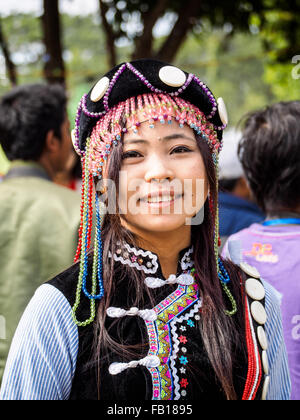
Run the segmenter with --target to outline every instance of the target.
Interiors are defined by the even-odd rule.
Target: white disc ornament
[[[178,68],[173,66],[165,66],[160,69],[159,73],[159,77],[162,82],[169,86],[174,87],[179,87],[183,86],[186,81],[186,76],[184,72]]]
[[[76,139],[75,130],[74,128],[71,132],[71,136],[73,147],[76,153],[80,156],[78,149],[78,148]]]
[[[218,112],[221,120],[224,125],[228,125],[228,115],[226,106],[224,101],[223,98],[219,97],[217,101],[218,107]]]
[[[265,295],[265,290],[263,286],[258,280],[253,278],[249,278],[248,280],[247,278],[245,285],[246,293],[254,300],[260,300],[264,299]]]
[[[90,95],[90,97],[91,101],[96,102],[98,102],[105,94],[109,86],[110,82],[110,80],[106,77],[104,77],[98,81],[94,87]]]
[[[261,399],[264,400],[266,400],[267,395],[270,382],[270,376],[266,376],[264,382],[263,386],[262,395]]]
[[[240,268],[247,274],[252,277],[256,278],[260,278],[260,275],[256,267],[252,266],[249,264],[245,262],[241,262],[240,264]]]
[[[269,373],[269,365],[268,360],[267,353],[264,349],[262,352],[262,357],[261,355],[263,369],[265,374],[268,375]]]
[[[250,307],[252,316],[257,323],[262,325],[266,323],[267,319],[267,317],[266,312],[264,307],[260,302],[256,301],[253,301]]]
[[[257,329],[257,334],[258,340],[263,350],[267,350],[268,346],[268,343],[266,335],[263,327],[261,326],[260,325]]]

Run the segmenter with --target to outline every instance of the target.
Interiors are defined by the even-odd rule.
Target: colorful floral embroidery
[[[188,395],[187,388],[188,390],[188,382],[186,377],[187,369],[189,362],[189,357],[186,356],[187,350],[186,345],[188,345],[188,336],[182,334],[177,332],[187,331],[189,327],[186,326],[190,320],[200,318],[199,314],[201,306],[201,301],[202,300],[198,299],[187,313],[175,318],[171,323],[171,327],[172,341],[174,343],[171,356],[170,357],[172,370],[174,394],[174,400],[177,400]],[[180,365],[177,371],[176,360]],[[194,321],[191,322],[195,325]],[[181,324],[180,326],[177,324]]]
[[[152,376],[153,392],[153,399],[159,399],[166,400],[173,399],[174,395],[174,390],[172,370],[170,356],[172,354],[173,346],[171,334],[171,321],[184,312],[198,301],[197,286],[194,282],[192,285],[187,286],[181,285],[170,295],[155,307],[154,310],[157,314],[157,320],[153,321],[145,321],[147,327],[149,339],[149,350],[148,355],[157,355],[161,361],[161,365],[156,368],[148,369]],[[188,363],[188,358],[182,355],[184,364]],[[159,385],[157,382],[157,377],[159,380]]]
[[[183,388],[186,388],[188,386],[188,382],[186,378],[182,378],[180,382],[180,386]]]
[[[183,356],[181,356],[180,359],[179,358],[181,364],[185,365],[189,362],[188,361],[187,357]]]
[[[185,336],[180,336],[179,339],[180,343],[186,344],[187,340]]]

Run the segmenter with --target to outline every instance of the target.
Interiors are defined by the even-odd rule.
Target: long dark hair
[[[192,226],[192,244],[194,248],[194,259],[196,274],[196,280],[199,287],[201,297],[203,302],[199,324],[205,348],[210,361],[227,399],[237,399],[233,383],[234,348],[244,342],[244,314],[241,290],[240,271],[234,264],[226,260],[222,262],[230,275],[231,283],[230,288],[237,302],[238,310],[237,314],[233,317],[226,315],[225,311],[229,306],[228,301],[225,297],[217,274],[216,261],[214,250],[214,221],[208,201],[207,199],[204,206],[204,220],[202,224]],[[105,327],[106,310],[110,305],[111,299],[115,290],[115,276],[113,259],[109,257],[109,252],[115,253],[119,242],[125,241],[136,245],[136,239],[133,233],[121,226],[120,214],[106,214],[102,227],[103,243],[103,261],[105,261],[103,276],[105,295],[99,305],[95,327],[95,357],[98,362],[98,374],[101,378],[100,363],[110,349],[130,360],[137,355],[138,346],[130,347],[112,339]],[[133,289],[128,284],[128,290],[134,290],[132,306],[143,307],[143,296],[147,295],[152,300],[150,289],[146,287],[141,279],[143,273],[124,265],[124,273],[132,285]],[[215,204],[217,201],[217,180],[213,160],[208,146],[201,137],[196,136],[197,143],[203,158],[209,183],[210,194]],[[119,171],[121,167],[122,153],[122,146],[120,145],[115,148],[110,157],[107,177],[115,182],[117,192],[119,185]]]

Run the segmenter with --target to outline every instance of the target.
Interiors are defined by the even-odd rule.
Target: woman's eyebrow
[[[190,137],[185,135],[185,134],[176,133],[160,138],[159,137],[159,141],[163,141],[165,142],[178,139],[183,139],[190,140],[194,142],[196,142],[195,138]],[[149,144],[150,142],[149,140],[143,139],[129,139],[124,142],[124,145],[133,144],[139,144],[137,143],[145,144]]]
[[[190,140],[194,142],[196,142],[196,139],[192,137],[190,137],[184,134],[178,133],[174,133],[176,134],[172,134],[159,139],[161,141],[168,141],[176,139],[183,139]]]
[[[124,145],[133,144],[139,144],[137,143],[148,144],[149,142],[149,141],[142,139],[129,139],[125,141],[124,144]]]

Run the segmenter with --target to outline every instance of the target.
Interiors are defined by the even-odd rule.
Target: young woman
[[[74,265],[38,289],[22,318],[12,345],[1,391],[1,399],[102,399],[106,400],[237,399],[288,399],[290,386],[278,304],[271,287],[260,280],[258,272],[242,262],[239,266],[218,256],[218,217],[217,194],[218,154],[221,148],[222,131],[228,121],[223,100],[216,101],[209,89],[196,76],[152,59],[120,64],[102,78],[80,102],[74,132],[74,148],[82,156],[83,182],[80,239]],[[94,245],[91,251],[92,214],[94,185],[95,189],[96,224]],[[105,217],[100,210],[101,202],[105,207]]]

